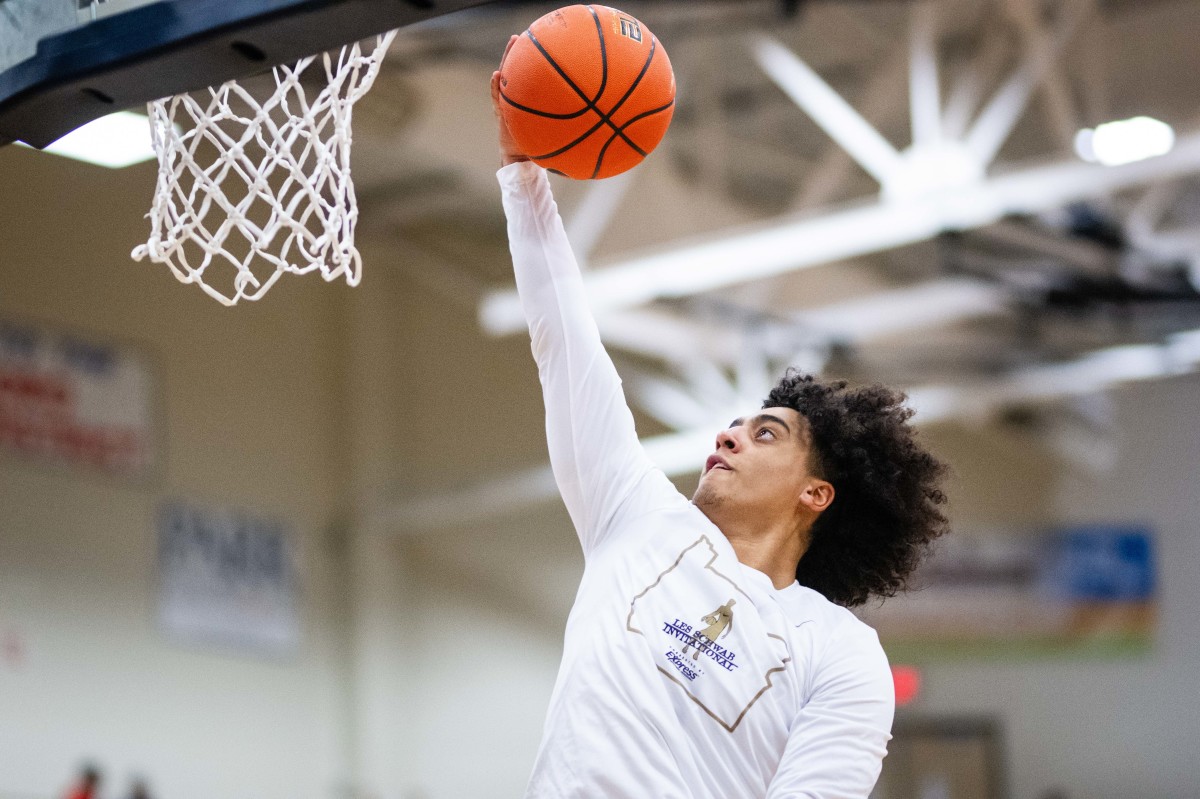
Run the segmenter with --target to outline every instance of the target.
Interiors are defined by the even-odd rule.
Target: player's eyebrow
[[[776,423],[783,427],[790,436],[792,432],[788,424],[781,418],[771,414],[763,414],[756,415],[750,421],[759,423],[766,422],[771,422]],[[739,417],[730,423],[729,427],[734,427],[739,426],[745,423],[745,418]]]

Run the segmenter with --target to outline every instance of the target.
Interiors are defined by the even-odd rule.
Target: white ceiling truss
[[[1085,163],[1068,154],[1077,129],[1106,119],[1112,101],[1102,67],[1069,73],[1062,56],[1080,34],[1103,38],[1107,22],[1099,0],[979,0],[992,31],[964,58],[946,58],[947,9],[962,0],[920,0],[908,4],[906,40],[883,55],[860,86],[858,109],[780,38],[760,32],[745,37],[745,46],[761,73],[830,138],[786,213],[749,226],[614,259],[594,257],[599,242],[638,174],[593,184],[566,221],[603,339],[620,362],[630,402],[672,431],[643,442],[668,475],[698,470],[718,428],[760,401],[785,365],[823,373],[841,352],[997,319],[1011,319],[1028,309],[1029,292],[1048,297],[1067,274],[1074,290],[1121,291],[1123,297],[1189,299],[1200,285],[1200,213],[1180,219],[1181,197],[1200,207],[1188,178],[1200,175],[1200,128],[1180,135],[1169,154],[1113,168]],[[1114,385],[1200,371],[1200,317],[1185,308],[1180,325],[1146,324],[1136,341],[1077,339],[1009,363],[1009,368],[928,382],[918,374],[906,385],[920,423],[982,419],[1015,405],[1069,400],[1077,406]],[[741,306],[735,288],[769,284],[829,264],[875,258],[904,247],[942,240],[947,234],[975,237],[958,262],[964,271],[923,276],[875,292],[797,310]],[[390,528],[419,529],[464,522],[556,496],[547,466],[441,496],[387,504],[376,520]],[[494,336],[523,332],[524,322],[514,290],[486,292],[478,307],[480,325]],[[1037,99],[1047,157],[1028,162],[1000,161],[1004,146]],[[1110,221],[1123,243],[1117,248],[1079,233],[1067,208],[1082,203]],[[1063,425],[1053,437],[1067,456],[1100,464],[1109,454]],[[829,205],[857,174],[855,164],[876,182],[878,190],[850,204]],[[902,79],[907,79],[909,147],[898,148],[878,125],[904,113]],[[1025,270],[987,267],[989,250],[997,261],[1023,259]],[[1193,285],[1177,283],[1181,263]],[[1132,203],[1113,199],[1140,191]]]
[[[982,419],[1012,404],[1087,399],[1120,384],[1186,374],[1200,369],[1200,329],[1172,334],[1162,345],[1131,345],[1100,350],[1071,361],[1022,369],[1000,377],[956,385],[920,386],[908,389],[909,401],[921,422],[933,423],[950,419]],[[483,481],[465,488],[381,507],[372,521],[380,529],[418,531],[474,522],[498,515],[517,512],[531,504],[555,499],[557,491],[549,465],[514,472],[502,478]],[[642,439],[648,455],[663,471],[672,476],[698,472],[715,443],[716,433],[746,408],[746,404],[731,404],[719,409],[686,403],[686,411],[700,422],[682,431]],[[687,398],[710,395],[695,393],[688,384],[654,380],[639,380],[628,394],[632,401],[645,401],[650,408],[658,409]],[[721,397],[738,394],[738,386],[731,383],[716,386]],[[711,373],[700,380],[706,392],[712,390]],[[1091,441],[1092,453],[1105,442]]]

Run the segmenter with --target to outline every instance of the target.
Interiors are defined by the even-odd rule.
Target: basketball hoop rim
[[[194,91],[260,72],[390,30],[496,0],[253,0],[216,4],[208,0],[162,0],[151,5],[135,8],[41,40],[36,55],[0,74],[0,142],[21,141],[41,149],[82,124],[116,111],[139,106],[156,99]]]

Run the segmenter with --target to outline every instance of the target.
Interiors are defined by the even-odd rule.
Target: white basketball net
[[[236,80],[198,93],[165,98],[149,104],[153,145],[160,163],[154,200],[149,215],[153,229],[148,242],[133,249],[132,257],[167,264],[181,282],[196,284],[224,305],[261,298],[283,273],[304,274],[317,270],[327,282],[342,276],[353,287],[361,278],[361,258],[353,242],[358,209],[350,172],[352,106],[370,89],[396,31],[379,36],[372,51],[364,55],[358,43],[345,46],[335,58],[330,52],[273,69],[274,90],[262,101]]]

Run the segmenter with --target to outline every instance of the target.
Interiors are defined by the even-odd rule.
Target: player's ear
[[[834,487],[828,481],[814,477],[808,480],[800,496],[800,503],[809,510],[815,513],[820,513],[824,511],[832,504],[835,494]]]

